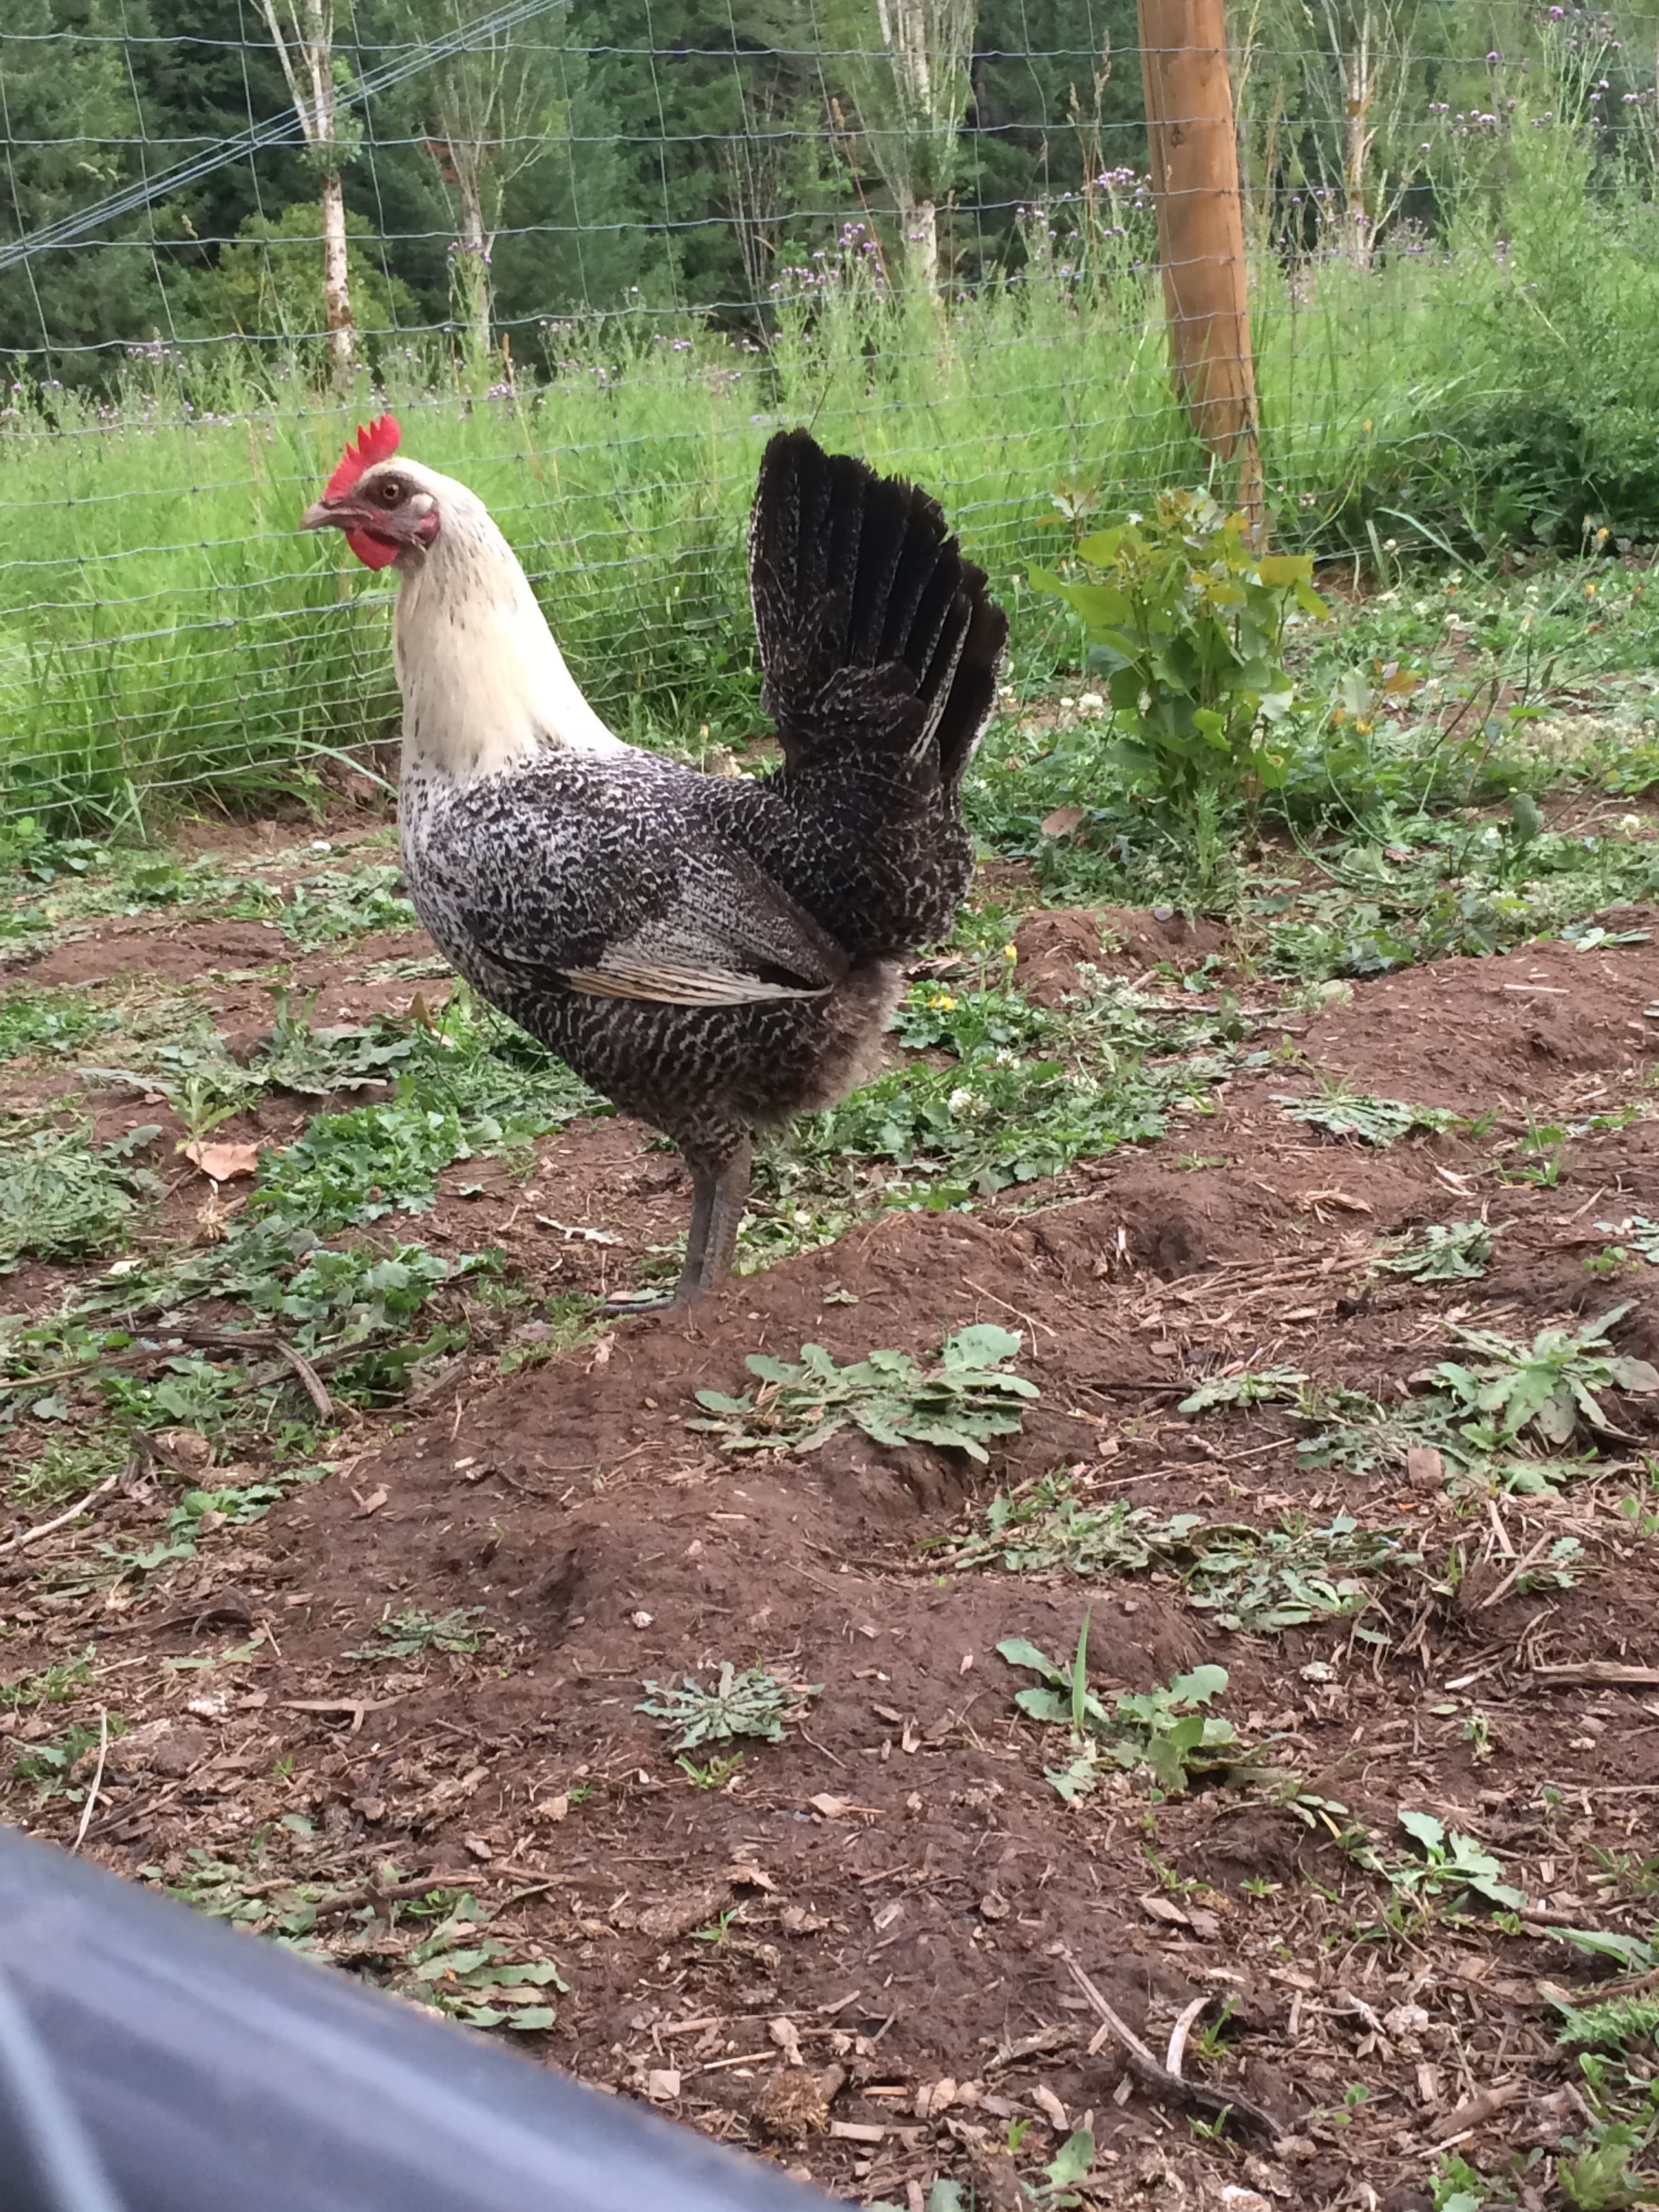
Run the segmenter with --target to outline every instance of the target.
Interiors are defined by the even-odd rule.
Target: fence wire
[[[295,527],[356,421],[386,404],[404,421],[404,450],[477,489],[520,553],[583,684],[619,729],[684,747],[745,737],[758,720],[740,549],[756,460],[769,431],[790,422],[929,485],[1012,607],[1016,683],[1062,672],[1078,641],[1024,580],[1079,532],[1213,468],[1172,389],[1134,12],[1123,0],[717,1],[705,18],[655,0],[212,0],[180,28],[178,0],[13,0],[0,57],[0,815],[89,830],[154,818],[189,794],[253,793],[392,730],[388,586]],[[1659,120],[1653,77],[1659,6],[1621,15],[1488,0],[1261,0],[1234,10],[1229,31],[1263,472],[1278,539],[1378,560],[1410,548],[1467,560],[1512,543],[1650,535],[1659,504]]]

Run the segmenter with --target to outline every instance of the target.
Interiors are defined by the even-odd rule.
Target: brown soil
[[[1453,1346],[1448,1318],[1514,1337],[1625,1304],[1619,1348],[1659,1358],[1659,1305],[1644,1272],[1606,1282],[1583,1264],[1611,1239],[1596,1224],[1659,1211],[1654,1125],[1588,1126],[1652,1081],[1659,942],[1581,953],[1557,942],[1389,976],[1261,1034],[1279,1053],[1159,1145],[1083,1165],[1042,1212],[894,1215],[733,1286],[689,1316],[639,1319],[505,1380],[488,1360],[450,1370],[414,1409],[357,1424],[330,1474],[134,1602],[57,1595],[3,1561],[11,1676],[97,1640],[126,1662],[123,1710],[162,1723],[113,1760],[88,1848],[111,1866],[187,1875],[193,1850],[234,1861],[295,1815],[344,1888],[378,1866],[459,1869],[524,1955],[556,1957],[571,1989],[533,2049],[866,2199],[972,2172],[987,2203],[1007,2203],[1009,2121],[1036,2123],[1021,2158],[1088,2119],[1106,2202],[1219,2205],[1224,2185],[1298,2206],[1416,2205],[1458,2106],[1513,2083],[1470,2122],[1463,2154],[1491,2161],[1572,2127],[1542,1985],[1579,1971],[1547,1924],[1640,1925],[1590,1886],[1590,1850],[1642,1855],[1659,1790],[1656,1689],[1547,1673],[1569,1662],[1652,1662],[1659,1644],[1659,1562],[1609,1508],[1631,1474],[1544,1496],[1455,1500],[1436,1473],[1336,1474],[1302,1460],[1289,1408],[1179,1415],[1193,1376],[1283,1365],[1394,1401]],[[1061,1467],[1092,1499],[1267,1523],[1287,1510],[1411,1530],[1446,1584],[1389,1588],[1374,1645],[1343,1620],[1255,1637],[1219,1630],[1165,1573],[1115,1579],[940,1571],[928,1549],[995,1492]],[[924,1351],[975,1320],[1020,1330],[1040,1405],[988,1472],[934,1449],[884,1449],[847,1431],[809,1455],[732,1459],[688,1425],[696,1389],[744,1390],[750,1352]],[[1060,1748],[1018,1713],[999,1640],[1021,1635],[1066,1661],[1086,1614],[1096,1686],[1143,1690],[1204,1659],[1228,1668],[1227,1713],[1340,1815],[1211,1788],[1157,1806],[1127,1778],[1068,1808],[1042,1776]],[[578,1125],[546,1141],[530,1182],[472,1163],[417,1231],[438,1249],[494,1242],[550,1289],[637,1281],[641,1259],[683,1225],[684,1179],[635,1124]],[[1384,1893],[1333,1839],[1352,1818],[1401,1856],[1401,1805],[1479,1835],[1547,1911],[1512,1936],[1443,1920],[1414,1937],[1374,1942]],[[750,1747],[723,1787],[696,1788],[637,1706],[644,1683],[719,1667],[761,1659],[823,1690],[784,1743]],[[1189,2068],[1277,2113],[1285,2139],[1201,2142],[1130,2081],[1067,1975],[1068,1952],[1159,2051],[1192,1997],[1233,2001],[1222,2048]],[[1064,989],[1078,963],[1196,965],[1226,945],[1212,926],[1125,915],[1031,914],[1018,929],[1019,981],[1036,997]],[[113,926],[35,966],[30,980],[83,980],[130,961],[180,980],[273,957],[270,932]],[[1500,1112],[1498,1125],[1367,1151],[1285,1118],[1318,1077],[1411,1103]],[[1376,1236],[1485,1212],[1502,1232],[1485,1279],[1428,1287],[1366,1269]],[[376,1669],[356,1659],[387,1607],[483,1607],[495,1639],[482,1651]],[[291,966],[328,983],[331,1013],[384,1004],[351,978],[389,947]],[[1566,1535],[1584,1547],[1571,1587],[1524,1589],[1515,1565]],[[1553,1182],[1518,1179],[1528,1120],[1572,1127]],[[156,1513],[144,1489],[100,1504],[100,1539],[147,1540]],[[1659,1401],[1609,1395],[1615,1428],[1652,1449]],[[255,1625],[270,1634],[252,1663],[202,1674],[159,1667],[244,1644]],[[798,2095],[792,2042],[811,2071],[844,2069],[831,2103]],[[73,1813],[15,1793],[12,1815],[65,1837]],[[226,1012],[257,1012],[258,982],[210,986]],[[65,1530],[30,1565],[85,1556],[91,1538]]]

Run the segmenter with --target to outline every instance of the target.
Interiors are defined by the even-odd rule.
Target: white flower
[[[975,1095],[971,1089],[964,1086],[958,1086],[951,1093],[947,1102],[947,1109],[953,1118],[959,1117],[969,1110],[975,1103]]]
[[[1620,817],[1617,825],[1620,830],[1628,835],[1634,835],[1639,832],[1644,826],[1642,817],[1637,814],[1630,813]]]
[[[1105,703],[1103,696],[1097,692],[1090,691],[1080,694],[1077,703],[1081,709],[1092,711],[1103,709]]]

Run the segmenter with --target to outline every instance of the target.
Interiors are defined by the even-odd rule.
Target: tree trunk
[[[460,302],[463,342],[471,365],[483,362],[490,349],[490,252],[493,242],[485,229],[479,172],[468,148],[463,154],[452,148],[461,215],[457,274]]]
[[[1370,268],[1376,227],[1366,201],[1366,173],[1376,133],[1369,119],[1377,89],[1367,20],[1360,30],[1358,46],[1341,57],[1345,105],[1343,143],[1344,168],[1344,209],[1347,234],[1346,248],[1355,266],[1363,270]]]
[[[1227,58],[1223,0],[1138,0],[1152,177],[1173,372],[1196,434],[1220,459],[1239,461],[1239,502],[1259,532],[1263,501],[1237,153]]]
[[[929,198],[899,203],[897,212],[903,238],[903,254],[914,283],[924,289],[931,299],[938,300],[939,270],[937,202]]]
[[[335,170],[325,173],[319,192],[324,264],[323,287],[331,364],[336,378],[343,382],[349,379],[356,362],[356,332],[350,301],[344,203],[340,173]]]

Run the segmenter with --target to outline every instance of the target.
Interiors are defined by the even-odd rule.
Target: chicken
[[[398,424],[386,415],[358,434],[302,526],[340,528],[360,561],[399,568],[394,653],[404,709],[399,809],[401,855],[411,898],[433,939],[465,980],[614,1103],[668,1133],[690,1166],[693,1197],[685,1265],[668,1304],[683,1305],[728,1275],[749,1187],[753,1133],[834,1103],[875,1070],[908,955],[948,933],[971,876],[971,847],[961,818],[961,784],[992,704],[1007,625],[981,569],[963,558],[932,498],[847,456],[828,457],[804,430],[778,434],[764,452],[749,533],[750,577],[767,708],[776,726],[783,765],[763,777],[713,777],[623,742],[608,729],[574,684],[519,562],[481,501],[459,483],[400,457]]]

